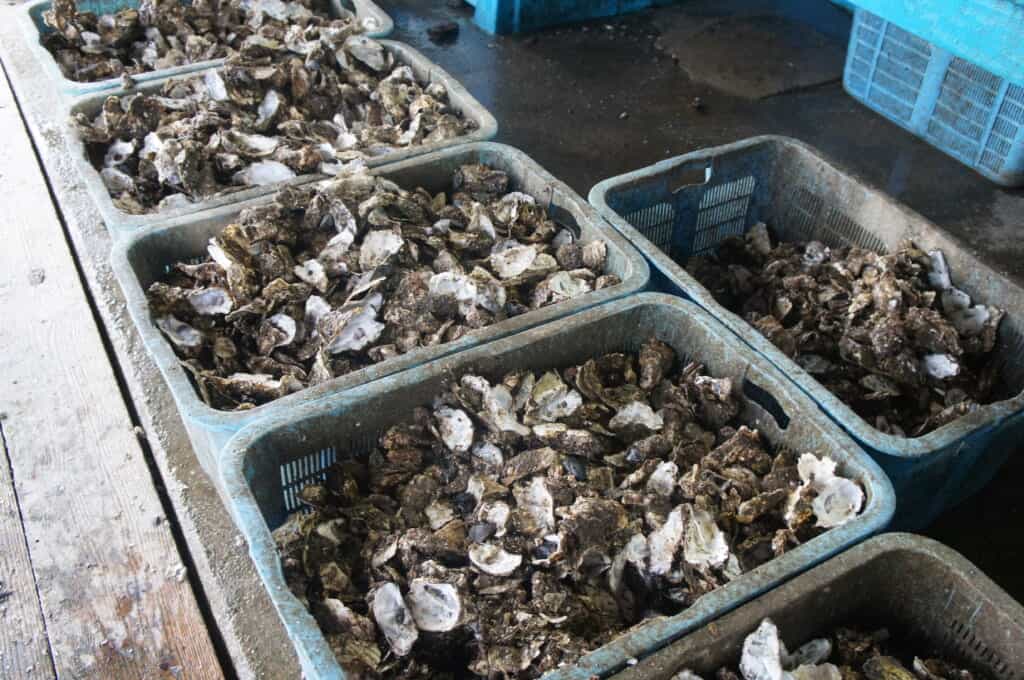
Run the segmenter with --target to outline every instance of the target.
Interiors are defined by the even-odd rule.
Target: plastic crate
[[[577,298],[538,309],[470,332],[454,342],[413,351],[245,411],[235,412],[214,409],[201,400],[191,379],[168,342],[151,319],[145,292],[152,283],[162,278],[171,264],[206,255],[207,241],[234,220],[243,208],[273,200],[266,197],[143,230],[113,248],[111,265],[125,295],[127,307],[148,351],[166,379],[203,467],[215,480],[217,475],[216,457],[229,437],[242,427],[279,413],[292,413],[296,408],[328,395],[399,371],[435,361],[444,356],[533,327],[588,307],[645,289],[650,273],[645,260],[623,237],[608,226],[585,200],[523,153],[505,145],[478,143],[436,152],[381,168],[375,172],[408,188],[422,186],[433,192],[450,189],[451,174],[463,163],[484,163],[509,173],[515,189],[535,196],[541,205],[558,207],[569,213],[580,227],[581,241],[604,240],[608,247],[608,271],[620,277],[621,283]]]
[[[1019,448],[1024,432],[1024,291],[984,264],[931,223],[875,189],[841,171],[808,146],[789,138],[766,136],[688,154],[598,183],[590,192],[590,200],[609,221],[644,253],[652,264],[652,285],[696,301],[789,376],[882,465],[896,488],[898,503],[895,525],[908,530],[923,527],[945,509],[966,498],[990,480],[1010,453]],[[978,301],[1006,309],[995,353],[1006,384],[1003,399],[918,438],[906,438],[882,433],[864,420],[745,321],[717,303],[709,292],[683,269],[688,257],[713,251],[726,236],[741,234],[762,220],[783,240],[819,240],[833,247],[851,244],[881,252],[909,238],[926,250],[940,249],[949,263],[955,284]]]
[[[617,676],[614,680],[670,680],[676,671],[687,668],[707,678],[722,665],[737,667],[745,637],[754,631],[765,617],[773,619],[789,649],[843,625],[886,626],[895,634],[963,665],[991,680],[1016,680],[1024,675],[1024,608],[958,553],[930,539],[906,534],[886,534],[862,543],[686,637]]]
[[[467,0],[475,7],[474,20],[479,26],[490,33],[506,34],[527,32],[551,26],[619,15],[652,7],[671,4],[676,0]]]
[[[70,155],[75,161],[87,190],[95,203],[108,229],[115,238],[149,225],[191,215],[273,193],[285,186],[302,184],[324,179],[327,175],[318,174],[300,175],[287,181],[263,186],[243,187],[181,208],[138,215],[129,214],[116,207],[97,169],[89,158],[85,141],[76,129],[65,124]],[[435,143],[406,148],[365,160],[368,167],[376,167],[468,143],[491,140],[498,130],[494,116],[477,101],[457,80],[413,48],[398,42],[383,40],[382,44],[401,62],[410,66],[419,80],[428,83],[441,82],[447,89],[451,106],[477,125],[476,129],[458,138]],[[88,95],[72,103],[67,118],[82,112],[91,118],[99,112],[109,96],[125,96],[128,92],[120,90]],[[132,91],[158,92],[168,78],[149,82]],[[200,77],[202,74],[191,74],[184,77]]]
[[[78,96],[94,92],[121,88],[121,78],[113,78],[92,82],[79,82],[66,78],[52,55],[41,43],[41,37],[53,30],[43,22],[43,13],[51,9],[52,0],[35,0],[26,4],[19,12],[18,18],[27,42],[48,75],[55,82],[62,93],[73,96]],[[331,0],[331,6],[335,16],[340,16],[342,7],[355,12],[368,37],[383,38],[393,31],[393,20],[372,0]],[[136,82],[141,83],[222,65],[223,59],[203,61],[167,69],[162,69],[131,76]],[[90,11],[98,14],[113,13],[125,8],[138,8],[140,0],[77,0],[77,6],[82,11]],[[189,5],[189,0],[181,0]]]
[[[597,307],[508,338],[419,367],[267,420],[238,434],[228,445],[223,456],[223,476],[231,510],[249,546],[251,555],[294,644],[309,680],[344,677],[314,620],[286,587],[271,534],[298,505],[293,496],[303,485],[322,478],[323,469],[346,452],[369,452],[384,429],[409,418],[413,407],[427,404],[451,380],[470,372],[495,378],[515,369],[541,370],[569,366],[610,351],[635,351],[652,334],[670,345],[683,357],[703,363],[713,375],[730,377],[746,397],[740,420],[759,429],[771,444],[833,457],[844,474],[861,482],[868,497],[862,515],[739,577],[707,595],[676,616],[652,619],[582,658],[578,664],[547,673],[546,680],[587,680],[608,675],[624,667],[628,660],[658,648],[886,527],[895,505],[890,483],[875,463],[766,360],[752,351],[696,305],[672,296],[644,293]]]
[[[889,21],[860,7],[855,11],[844,75],[844,88],[855,99],[993,181],[1004,186],[1024,186],[1024,6],[1004,0],[993,2],[952,3],[930,1],[885,3],[899,19],[910,24]],[[985,21],[971,10],[974,5],[1005,8],[1005,15]],[[945,47],[933,42],[932,33],[950,38]],[[974,48],[987,45],[998,50],[996,54]],[[957,15],[959,22],[946,22],[947,15]],[[959,33],[950,37],[949,28],[959,26]]]

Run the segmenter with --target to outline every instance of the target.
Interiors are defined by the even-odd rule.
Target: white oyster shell
[[[418,637],[418,630],[412,614],[407,606],[397,585],[388,581],[375,590],[371,607],[371,612],[377,625],[384,634],[392,651],[399,657],[409,654]]]
[[[501,449],[495,445],[489,442],[481,442],[473,447],[472,454],[488,465],[499,469],[504,463],[504,458]]]
[[[855,518],[863,506],[864,500],[864,493],[860,485],[853,481],[836,475],[836,462],[827,457],[819,458],[810,453],[805,453],[798,458],[797,466],[802,484],[790,494],[785,515],[786,521],[791,523],[796,502],[805,488],[809,486],[818,494],[812,502],[812,508],[817,518],[817,526],[825,528],[837,527]]]
[[[416,625],[418,629],[427,632],[443,632],[451,630],[457,626],[462,613],[461,599],[456,588],[449,583],[437,583],[418,577],[410,583],[407,601]]]
[[[468,552],[471,563],[482,572],[495,576],[507,576],[513,573],[522,563],[522,556],[506,552],[503,548],[492,544],[475,544],[470,547]]]
[[[471,210],[470,220],[467,226],[467,231],[483,233],[493,239],[497,237],[497,233],[492,220],[485,206],[479,203],[473,203]]]
[[[224,147],[228,152],[247,157],[257,157],[262,158],[271,155],[280,145],[278,138],[255,134],[249,134],[233,130],[229,130],[221,133],[221,140]]]
[[[321,292],[325,292],[329,285],[329,280],[325,268],[319,260],[311,259],[303,263],[295,266],[293,271],[298,278],[304,282],[312,286]]]
[[[943,291],[952,287],[950,272],[946,260],[942,251],[936,250],[927,252],[931,262],[931,269],[928,273],[929,284],[936,290]]]
[[[307,327],[314,329],[314,333],[322,317],[331,311],[330,305],[321,297],[316,295],[312,295],[306,299],[304,321]]]
[[[276,116],[281,104],[281,98],[275,89],[270,89],[266,93],[258,108],[258,117],[255,123],[256,128],[262,130],[266,129]]]
[[[744,641],[740,665],[740,670],[745,680],[783,680],[782,659],[783,649],[776,626],[771,620],[765,619],[754,633],[748,635]]]
[[[332,354],[337,354],[347,351],[360,351],[379,338],[386,325],[376,321],[376,316],[383,301],[383,296],[379,293],[374,293],[365,300],[348,319],[342,328],[326,347],[327,351]]]
[[[480,520],[488,522],[494,525],[496,529],[495,534],[495,538],[501,538],[507,533],[507,524],[511,511],[510,505],[502,501],[495,501],[482,504],[477,514]]]
[[[204,84],[210,98],[219,102],[227,101],[229,98],[225,83],[218,70],[210,70],[204,76]]]
[[[196,348],[202,346],[202,334],[196,329],[172,315],[168,315],[157,319],[156,323],[158,327],[168,338],[172,343],[179,347],[188,348]]]
[[[621,408],[609,422],[609,428],[614,431],[619,429],[636,425],[641,425],[652,431],[661,430],[664,424],[663,418],[658,414],[646,403],[639,401],[633,401]]]
[[[498,432],[513,432],[523,436],[529,435],[531,429],[520,423],[514,412],[515,404],[513,397],[507,387],[503,385],[498,385],[488,388],[483,397],[484,414],[488,424],[492,429]]]
[[[100,171],[101,178],[106,188],[114,195],[133,190],[135,185],[134,179],[130,176],[114,167],[106,167]]]
[[[727,541],[724,534],[717,525],[712,515],[704,509],[691,507],[687,518],[683,548],[684,558],[687,563],[699,567],[719,567],[727,561],[730,553]]]
[[[667,461],[662,461],[651,474],[647,481],[646,487],[648,491],[662,497],[666,498],[670,497],[675,487],[678,476],[678,467],[675,462]]]
[[[566,385],[557,372],[549,371],[542,376],[534,385],[527,408],[527,422],[553,422],[572,415],[582,404],[583,400],[580,393]]]
[[[391,256],[399,252],[404,244],[404,240],[399,233],[391,230],[372,230],[365,236],[359,252],[359,260],[361,271],[367,272],[386,262]]]
[[[455,515],[453,507],[448,501],[441,499],[436,499],[424,509],[424,513],[427,517],[431,529],[435,531],[441,528],[454,519]]]
[[[630,563],[639,566],[644,565],[650,556],[650,550],[647,538],[638,533],[633,535],[622,549],[615,557],[609,570],[609,586],[613,593],[618,593],[621,589],[623,582],[623,576],[626,565]]]
[[[703,678],[692,671],[688,669],[683,669],[672,676],[671,680],[703,680]]]
[[[955,377],[960,374],[960,365],[956,358],[948,354],[930,354],[923,357],[921,363],[922,369],[927,375],[940,380]]]
[[[428,294],[432,297],[454,296],[459,305],[459,311],[464,316],[470,313],[475,306],[478,293],[477,287],[469,277],[453,272],[443,272],[432,276],[428,284]]]
[[[816,516],[818,527],[829,528],[840,526],[855,518],[862,508],[864,501],[864,493],[860,486],[848,479],[840,477],[834,477],[820,489],[818,495],[812,502],[812,508]]]
[[[527,271],[537,257],[537,251],[532,246],[524,245],[516,245],[491,254],[489,261],[491,267],[501,279],[510,279],[520,276]]]
[[[296,337],[297,329],[296,321],[286,314],[278,313],[268,318],[264,323],[269,324],[283,333],[283,336],[272,345],[271,349],[288,345],[292,343]]]
[[[548,488],[544,477],[539,475],[533,477],[528,484],[517,486],[513,491],[518,507],[526,512],[540,530],[546,533],[555,528],[554,507],[553,498]]]
[[[345,43],[344,47],[349,55],[378,72],[383,71],[388,65],[388,53],[380,43],[361,35],[348,37]]]
[[[651,533],[647,540],[649,550],[648,569],[652,574],[659,575],[667,574],[671,569],[675,555],[683,539],[684,531],[683,506],[678,506],[671,511],[663,524]]]
[[[233,307],[233,301],[227,290],[219,287],[209,287],[211,288],[197,289],[189,292],[188,297],[189,302],[195,311],[201,315],[229,314]]]
[[[473,443],[474,429],[471,419],[463,410],[444,406],[436,410],[434,415],[437,420],[441,439],[451,451],[458,453],[469,451]]]
[[[133,140],[124,140],[118,139],[109,146],[104,157],[104,166],[107,168],[113,168],[123,163],[129,159],[136,149],[136,142]]]
[[[281,162],[270,160],[265,160],[251,165],[234,175],[234,183],[250,186],[259,186],[281,182],[294,178],[296,173]]]

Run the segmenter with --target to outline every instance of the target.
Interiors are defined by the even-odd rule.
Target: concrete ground
[[[844,51],[850,16],[822,0],[691,0],[673,7],[518,36],[489,36],[472,23],[472,8],[459,3],[392,0],[386,5],[397,23],[393,39],[409,43],[454,75],[499,119],[498,141],[518,146],[583,195],[599,180],[654,163],[667,157],[760,134],[786,134],[812,144],[853,173],[883,189],[955,236],[989,264],[1024,285],[1024,192],[999,187],[855,102],[843,91],[833,54]],[[1018,482],[1024,475],[1024,458],[1016,456],[981,494],[947,513],[925,532],[962,552],[1019,600],[1024,600],[1024,538]],[[782,32],[776,44],[741,42],[750,35],[737,31],[715,48],[715,41],[701,40],[705,61],[693,53],[693,34],[701,26],[737,16],[780,16],[802,35],[809,23],[832,43],[831,50],[819,40],[796,40]],[[776,68],[757,73],[722,74],[713,69],[739,68],[779,54],[779,43],[792,46],[792,73],[811,68],[817,84],[793,89]],[[759,93],[766,88],[760,77],[780,79],[782,93],[756,99],[728,95],[702,82],[711,81],[736,92],[736,78],[748,77]],[[461,29],[455,41],[439,45],[428,40],[427,29],[443,21],[455,21]],[[704,107],[692,105],[698,96]]]

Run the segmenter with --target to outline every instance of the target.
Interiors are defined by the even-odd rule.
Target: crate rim
[[[71,80],[64,75],[53,56],[40,42],[41,33],[32,16],[39,8],[47,9],[54,0],[32,0],[17,10],[17,18],[22,28],[22,32],[37,60],[57,87],[60,94],[67,97],[75,97],[113,90],[121,87],[121,78],[111,78],[98,81],[84,82]],[[394,31],[394,20],[373,0],[351,0],[357,15],[363,21],[373,18],[378,24],[378,28],[363,34],[368,37],[379,39],[385,38]],[[147,82],[217,67],[223,65],[225,59],[214,59],[175,67],[146,72],[131,77],[137,82],[143,84]],[[332,0],[332,8],[337,1]]]
[[[285,181],[267,185],[242,188],[173,210],[132,215],[117,208],[101,178],[99,171],[89,160],[84,139],[69,121],[82,107],[99,108],[108,97],[130,95],[134,93],[158,91],[170,80],[200,77],[209,71],[223,69],[222,65],[178,75],[162,77],[144,82],[129,90],[122,88],[100,92],[93,92],[71,99],[64,107],[61,120],[71,161],[75,163],[85,187],[101,215],[113,239],[118,240],[148,226],[187,216],[197,216],[219,208],[238,204],[249,199],[270,195],[282,189],[328,179],[328,175],[316,173],[300,175]],[[455,77],[413,47],[393,40],[378,40],[401,61],[428,72],[427,80],[442,82],[448,91],[450,102],[455,103],[465,118],[475,120],[478,125],[477,129],[455,139],[407,148],[364,160],[370,169],[391,165],[438,151],[471,143],[490,141],[498,132],[497,120]]]
[[[661,161],[650,166],[602,180],[589,191],[588,199],[602,216],[636,246],[659,272],[677,285],[701,307],[709,311],[735,334],[781,369],[797,385],[819,403],[821,408],[860,442],[882,453],[904,459],[921,459],[974,433],[996,427],[1013,415],[1024,410],[1024,389],[1011,398],[982,406],[971,413],[919,437],[901,437],[881,432],[872,426],[744,320],[715,301],[709,291],[608,205],[607,194],[612,190],[635,181],[662,174],[682,165],[704,160],[711,161],[717,156],[770,143],[795,146],[833,167],[845,179],[859,183],[872,196],[910,217],[938,229],[931,221],[885,194],[871,183],[855,177],[841,166],[810,145],[790,137],[779,135],[762,135],[723,145],[703,149]],[[943,232],[945,237],[959,245],[959,240]],[[1023,296],[1024,290],[1010,282]]]
[[[210,219],[234,214],[246,208],[273,201],[272,194],[208,211],[200,215],[184,216],[146,227],[113,244],[110,257],[111,267],[126,299],[126,306],[147,350],[167,382],[179,412],[188,422],[195,422],[211,433],[232,434],[244,426],[270,413],[292,409],[379,379],[393,372],[402,371],[465,349],[449,348],[457,342],[422,348],[283,397],[245,411],[226,411],[213,408],[202,401],[169,343],[151,320],[145,292],[139,284],[129,256],[133,249],[155,235],[169,233],[200,219]],[[370,168],[372,174],[388,173],[466,154],[489,152],[517,159],[542,178],[545,184],[556,187],[579,212],[600,231],[600,237],[622,253],[632,274],[615,286],[591,292],[580,298],[551,305],[474,331],[464,336],[476,345],[508,334],[520,332],[571,313],[566,307],[583,302],[589,307],[643,290],[649,282],[649,267],[639,251],[608,224],[587,201],[525,153],[511,146],[490,142],[476,142],[451,147],[394,163]]]
[[[861,514],[849,523],[826,532],[784,554],[761,565],[703,596],[693,605],[674,616],[649,619],[581,658],[573,667],[548,671],[545,680],[585,680],[596,676],[607,677],[626,661],[665,642],[670,630],[686,629],[694,630],[793,577],[885,529],[895,513],[896,498],[891,482],[876,462],[836,424],[824,418],[826,432],[849,457],[849,464],[859,467],[863,480],[870,483],[871,491]],[[221,453],[221,478],[232,512],[248,545],[250,556],[302,661],[307,677],[342,680],[345,676],[326,643],[314,619],[286,586],[271,534],[246,479],[244,467],[247,450],[272,431],[291,428],[297,416],[312,417],[352,405],[368,397],[402,389],[424,379],[421,373],[404,371],[286,412],[274,414],[234,434]],[[485,355],[509,351],[530,345],[537,336],[556,335],[562,328],[596,318],[608,317],[636,307],[661,306],[677,309],[694,321],[729,337],[721,323],[694,303],[672,295],[644,292],[596,306],[533,329],[533,334],[521,333],[481,345],[446,359],[446,365],[423,366],[428,372],[455,373],[460,367],[449,365],[456,360],[461,367]],[[808,411],[819,412],[812,400],[793,385],[769,361],[734,337],[727,339],[752,362],[765,364],[757,378]]]

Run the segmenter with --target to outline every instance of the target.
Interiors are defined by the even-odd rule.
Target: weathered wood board
[[[158,496],[50,196],[6,79],[0,82],[0,127],[5,133],[0,158],[0,344],[0,409],[14,483],[57,677],[64,678],[195,678],[216,680],[223,674],[184,570]]]
[[[3,438],[3,422],[4,414],[0,413],[0,677],[12,680],[42,680],[55,678],[36,589],[36,585],[31,565]],[[4,288],[0,287],[0,309],[3,305]]]

